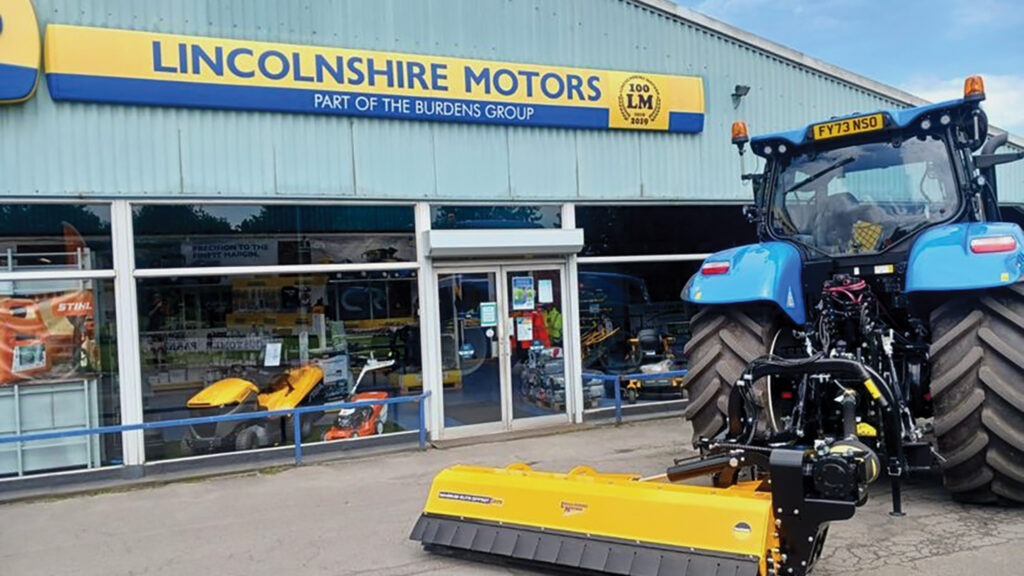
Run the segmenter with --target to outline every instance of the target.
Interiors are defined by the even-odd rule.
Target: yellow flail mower
[[[578,467],[565,474],[534,471],[523,463],[501,469],[459,465],[443,470],[433,481],[426,506],[410,536],[430,551],[536,564],[547,568],[639,576],[745,576],[808,573],[820,555],[830,521],[848,519],[866,499],[866,486],[878,476],[879,460],[869,448],[855,441],[819,442],[812,450],[768,449],[705,443],[701,455],[668,468],[664,474],[646,478],[630,474],[602,474],[588,467]],[[708,485],[683,484],[702,478]]]

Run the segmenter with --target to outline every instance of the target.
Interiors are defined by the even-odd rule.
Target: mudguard
[[[723,274],[705,275],[699,272],[690,279],[681,295],[684,300],[698,304],[729,304],[751,302],[773,302],[795,322],[799,325],[805,324],[806,316],[801,278],[802,260],[796,248],[789,244],[781,242],[765,242],[731,249],[713,254],[705,262],[730,262],[729,270]]]
[[[922,233],[915,241],[910,253],[906,278],[906,292],[972,290],[998,287],[1012,284],[1020,280],[1024,266],[1024,233],[1018,225],[1013,223],[988,222],[950,224],[936,227]],[[1017,247],[1013,251],[994,253],[973,253],[970,248],[971,239],[994,236],[1012,236],[1016,241]]]

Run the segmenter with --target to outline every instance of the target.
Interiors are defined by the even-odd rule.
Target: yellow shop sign
[[[50,24],[46,30],[45,67],[50,94],[54,100],[322,114],[532,126],[701,132],[704,124],[704,94],[702,78],[695,77],[545,66],[328,47],[317,47]]]
[[[27,100],[33,96],[37,87],[41,62],[41,45],[38,24],[31,0],[0,0],[0,104],[15,103]]]

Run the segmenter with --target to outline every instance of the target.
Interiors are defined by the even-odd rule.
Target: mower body
[[[272,376],[262,389],[253,381],[257,378],[233,377],[224,378],[211,384],[190,398],[187,404],[191,417],[201,417],[285,410],[295,408],[306,402],[323,380],[323,370],[313,364],[288,369]],[[189,454],[251,449],[279,444],[287,439],[292,428],[290,417],[275,417],[259,418],[252,419],[192,425],[182,440],[181,447],[183,453]],[[303,425],[303,436],[307,433],[312,424],[310,420]]]
[[[370,436],[383,434],[387,418],[387,405],[381,404],[376,404],[350,408],[340,410],[334,424],[324,433],[323,440],[328,441]],[[386,400],[389,396],[386,392],[375,391],[355,394],[348,400],[353,403]]]

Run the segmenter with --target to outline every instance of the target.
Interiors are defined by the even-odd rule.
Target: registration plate
[[[885,126],[883,113],[845,119],[814,125],[811,129],[811,135],[814,140],[821,140],[875,131],[882,130]]]

